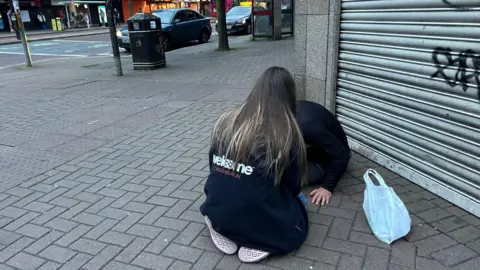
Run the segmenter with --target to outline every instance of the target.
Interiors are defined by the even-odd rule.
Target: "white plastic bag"
[[[368,169],[363,177],[366,184],[366,188],[364,194],[363,208],[369,224],[374,234],[379,240],[388,244],[408,234],[411,227],[411,220],[408,211],[403,203],[391,187],[386,185],[381,175],[376,171],[372,169]],[[380,185],[376,186],[369,177],[373,175],[376,178]]]

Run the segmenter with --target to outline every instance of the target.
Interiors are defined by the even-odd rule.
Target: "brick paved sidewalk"
[[[232,52],[172,53],[167,56],[170,60],[168,69],[148,72],[133,72],[124,58],[125,77],[114,78],[111,59],[79,59],[66,63],[45,62],[35,68],[4,70],[0,78],[0,269],[239,269],[243,270],[262,269],[391,269],[477,269],[480,264],[480,220],[391,172],[356,154],[353,158],[328,207],[308,206],[311,228],[304,247],[289,256],[271,258],[259,264],[241,264],[236,256],[225,256],[214,248],[197,207],[204,201],[203,186],[207,172],[207,150],[211,125],[220,113],[238,104],[245,98],[253,81],[261,71],[274,64],[292,69],[293,39],[276,42],[250,42],[234,45],[238,48]],[[373,236],[366,222],[361,206],[364,187],[361,177],[367,168],[376,168],[404,201],[412,215],[413,227],[410,235],[390,246],[383,244]]]

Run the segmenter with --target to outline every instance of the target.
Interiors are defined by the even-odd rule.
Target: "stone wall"
[[[333,112],[335,107],[335,99],[336,79],[338,59],[338,50],[340,27],[341,0],[295,0],[294,32],[295,36],[295,76],[299,97],[305,99],[317,102],[323,105]]]

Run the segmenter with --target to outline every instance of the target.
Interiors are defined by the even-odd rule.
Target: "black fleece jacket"
[[[341,125],[334,115],[322,106],[316,103],[308,101],[299,101],[297,108],[297,118],[305,143],[311,146],[315,153],[316,159],[324,163],[331,163],[321,186],[332,192],[335,188],[346,169],[351,156],[350,149],[346,135]]]

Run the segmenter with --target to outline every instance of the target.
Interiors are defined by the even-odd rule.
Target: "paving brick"
[[[343,218],[352,220],[354,219],[356,215],[356,211],[344,209],[330,207],[326,206],[327,207],[321,207],[318,212],[325,215],[330,216]]]
[[[85,263],[92,259],[92,256],[90,255],[79,253],[69,261],[60,268],[60,270],[77,270],[81,268]]]
[[[153,239],[158,236],[158,235],[162,230],[162,229],[152,226],[145,225],[139,224],[135,224],[126,232],[129,234],[131,234],[148,238]]]
[[[70,219],[86,209],[91,206],[91,204],[86,202],[80,202],[62,214],[61,213],[61,217],[66,219]]]
[[[135,201],[142,202],[146,202],[153,198],[153,196],[162,188],[156,187],[148,187],[148,188],[137,196],[134,200]]]
[[[433,227],[442,232],[447,233],[460,228],[468,226],[468,223],[463,220],[463,219],[456,217],[451,217],[431,224]]]
[[[4,218],[0,218],[0,228],[2,228],[7,225],[13,221],[15,220],[13,218],[3,217]]]
[[[418,201],[406,204],[406,206],[410,213],[417,213],[425,211],[431,209],[436,208],[436,205],[426,200],[421,200],[419,201]]]
[[[154,205],[147,204],[138,202],[130,202],[124,206],[123,209],[128,211],[131,212],[136,212],[145,214],[151,211],[154,207]]]
[[[10,223],[3,228],[6,230],[14,231],[16,230],[28,223],[40,215],[38,213],[30,212],[26,214]]]
[[[349,254],[356,256],[363,256],[366,254],[367,246],[360,244],[355,243],[332,238],[326,238],[323,247],[326,249]]]
[[[92,228],[89,226],[83,225],[79,225],[74,229],[72,230],[57,241],[55,243],[58,245],[67,247],[81,237]]]
[[[109,245],[98,254],[95,256],[82,267],[82,269],[89,270],[96,270],[101,269],[113,258],[119,253],[122,249],[118,247]]]
[[[57,206],[50,210],[39,216],[30,222],[38,225],[42,225],[66,211],[68,209],[61,207]]]
[[[56,231],[51,231],[46,235],[36,241],[25,249],[25,251],[31,254],[36,254],[43,250],[48,246],[50,245],[64,235],[62,232]]]
[[[425,221],[428,222],[433,222],[441,220],[451,216],[451,213],[448,212],[440,208],[435,208],[428,210],[427,210],[416,214]]]
[[[27,213],[28,212],[22,209],[10,206],[5,208],[0,211],[0,216],[8,217],[16,219]]]
[[[373,235],[360,232],[352,231],[349,237],[350,241],[372,246],[378,247],[386,249],[392,249],[389,245],[384,243],[379,240]]]
[[[353,224],[353,230],[362,232],[367,233],[372,233],[372,231],[364,213],[363,212],[359,212],[357,215]]]
[[[97,241],[84,238],[82,238],[70,245],[71,249],[79,252],[86,253],[92,255],[96,255],[108,245],[105,244]]]
[[[219,262],[222,258],[223,256],[216,253],[206,252],[204,253],[203,253],[199,259],[195,264],[192,269],[202,270],[205,269],[205,270],[210,269],[215,269],[215,267]]]
[[[449,269],[437,261],[421,257],[417,257],[416,260],[416,269],[419,270],[433,270],[431,269],[440,270],[444,270]]]
[[[70,208],[74,207],[79,201],[77,200],[61,196],[59,196],[49,202],[49,204],[51,204],[63,207]]]
[[[475,226],[480,226],[480,218],[478,218],[472,215],[466,215],[468,216],[464,216],[460,218],[469,224]]]
[[[39,226],[32,224],[27,224],[25,225],[16,231],[17,233],[33,238],[39,238],[48,233],[50,230],[44,227]]]
[[[74,198],[78,200],[87,202],[92,203],[92,204],[97,202],[103,198],[104,197],[96,194],[95,194],[87,192],[81,192],[74,196]]]
[[[113,197],[118,199],[119,198],[127,192],[124,191],[119,189],[115,189],[106,187],[97,192],[97,194],[98,194],[109,197]]]
[[[106,266],[101,269],[104,270],[142,270],[144,269],[135,266],[124,264],[120,262],[114,261],[110,261]]]
[[[452,269],[457,270],[474,270],[478,269],[478,265],[480,265],[480,257],[476,257],[478,258],[473,259],[458,265],[452,268]]]
[[[167,257],[178,259],[189,262],[194,263],[199,259],[203,252],[202,250],[172,243],[163,251],[162,255],[166,256]]]
[[[395,241],[392,246],[392,250],[390,262],[394,264],[395,264],[407,267],[414,268],[415,266],[416,246],[401,239],[396,241]]]
[[[480,254],[480,240],[478,240],[468,243],[467,244],[468,247],[474,250],[478,253]]]
[[[340,218],[336,218],[333,223],[329,231],[328,232],[328,236],[331,237],[340,239],[345,240],[347,240],[351,230],[353,222],[350,220]]]
[[[415,242],[428,237],[439,234],[439,232],[432,227],[428,225],[424,225],[420,224],[422,225],[413,226],[410,231],[405,238],[408,242]]]
[[[157,255],[156,255],[149,253],[143,252],[131,263],[145,268],[161,270],[167,270],[169,266],[173,263],[172,259]]]
[[[185,229],[189,223],[185,221],[177,219],[166,217],[161,217],[156,221],[154,225],[160,227],[167,229],[178,230],[176,231],[181,231]]]
[[[35,192],[13,204],[13,206],[23,208],[28,205],[34,202],[45,194],[44,192]],[[34,204],[25,209],[32,211],[36,211],[33,209],[38,209],[36,208],[39,207]],[[39,205],[40,209],[42,209],[42,205]],[[2,194],[6,196],[8,195],[4,194]]]
[[[147,186],[141,185],[130,183],[126,183],[120,188],[123,190],[137,193],[141,193],[142,192],[146,189],[147,189]]]
[[[216,269],[221,270],[237,270],[241,264],[242,263],[238,257],[239,256],[223,256],[223,257],[218,264],[217,263]]]
[[[132,243],[119,254],[116,258],[116,260],[122,262],[126,263],[130,263],[150,242],[150,240],[143,238],[136,238]]]
[[[363,258],[350,255],[346,254],[342,254],[340,260],[337,270],[349,270],[362,269],[362,266]],[[369,266],[373,266],[372,264],[368,264],[365,269],[383,269],[381,268],[368,268]]]
[[[59,187],[54,187],[56,188],[52,191],[48,193],[42,197],[38,199],[38,201],[43,202],[48,202],[54,199],[68,191],[68,189],[67,188]]]
[[[279,257],[271,257],[267,262],[268,265],[276,267],[287,270],[294,269],[309,269],[313,266],[314,262],[305,259],[289,256],[283,256]]]
[[[461,243],[467,243],[476,240],[480,238],[480,230],[475,227],[471,226],[469,226],[450,232],[448,235],[454,239]]]
[[[478,257],[478,254],[465,246],[466,245],[457,245],[443,250],[439,252],[432,254],[432,257],[444,265],[448,266],[452,266],[476,257]]]
[[[15,267],[19,269],[31,270],[40,268],[40,266],[46,261],[42,259],[34,256],[32,256],[23,252],[20,252],[13,257],[9,260],[7,262],[8,265]]]
[[[100,224],[96,226],[86,234],[85,233],[85,237],[93,239],[97,239],[98,238],[106,232],[115,226],[118,222],[118,221],[111,219],[105,219],[105,220],[100,223]]]
[[[37,268],[37,270],[56,270],[58,269],[63,265],[55,262],[49,261],[47,261],[47,262],[43,264],[40,268]]]
[[[51,245],[41,252],[38,255],[49,260],[55,261],[59,263],[65,263],[77,254],[73,251],[62,247],[54,246],[56,245]]]
[[[178,234],[178,232],[171,230],[163,230],[157,238],[152,241],[145,249],[145,251],[156,254],[160,254],[175,238]]]
[[[6,261],[18,253],[31,244],[34,240],[30,238],[26,237],[22,237],[10,245],[6,247],[0,251],[0,262],[2,262],[2,263]]]
[[[142,218],[139,222],[140,223],[148,225],[151,225],[157,220],[165,213],[168,211],[168,208],[166,207],[157,206]]]
[[[90,213],[95,214],[99,213],[101,211],[116,200],[114,198],[106,197],[105,197],[104,198],[97,202],[87,209],[84,211]]]
[[[159,191],[156,195],[163,196],[168,196],[178,189],[182,184],[181,182],[175,182],[173,181],[171,182]],[[203,193],[203,190],[202,191]]]
[[[84,212],[82,212],[75,216],[75,217],[71,219],[76,222],[92,226],[95,226],[101,223],[105,218],[101,216],[96,215]]]
[[[311,224],[309,230],[309,231],[305,244],[313,246],[322,247],[323,244],[328,231],[328,227],[323,225]]]
[[[177,203],[178,199],[171,198],[162,196],[154,196],[148,200],[147,203],[152,204],[163,206],[171,207]]]
[[[128,246],[135,238],[136,237],[127,234],[111,231],[107,231],[103,236],[99,238],[99,241],[124,247]]]
[[[238,270],[277,270],[281,268],[276,267],[259,264],[242,264]],[[320,268],[318,269],[322,269],[324,268]]]
[[[58,230],[64,232],[68,232],[77,226],[78,226],[78,224],[74,222],[61,218],[54,218],[49,222],[45,224],[45,226],[55,230]]]
[[[185,262],[176,260],[168,269],[169,270],[188,270],[192,269],[193,264]]]
[[[128,216],[116,225],[113,229],[114,230],[119,232],[123,232],[127,231],[130,227],[137,223],[142,217],[144,215],[137,213],[128,213]]]
[[[427,256],[438,251],[445,249],[454,245],[458,243],[454,240],[443,234],[439,234],[414,243],[417,247],[417,254],[421,256]]]
[[[379,248],[372,247],[368,247],[367,251],[367,255],[365,259],[364,265],[364,269],[386,270],[388,266],[389,256],[390,258],[390,252],[387,250]]]
[[[303,245],[296,253],[296,256],[304,258],[309,260],[316,261],[333,265],[337,265],[340,257],[340,253],[323,249]]]
[[[23,236],[17,233],[3,230],[0,230],[0,244],[3,245],[9,245],[16,241]]]
[[[182,231],[174,241],[175,243],[185,245],[189,245],[202,231],[206,226],[202,224],[194,223],[192,222],[183,230]]]
[[[106,208],[105,208],[98,213],[101,216],[107,217],[112,219],[121,220],[127,217],[129,213],[126,211],[121,209],[111,208],[113,207],[108,207]]]
[[[18,187],[14,187],[4,192],[4,193],[18,197],[25,197],[29,195],[34,192],[32,190],[20,187],[16,186]]]

